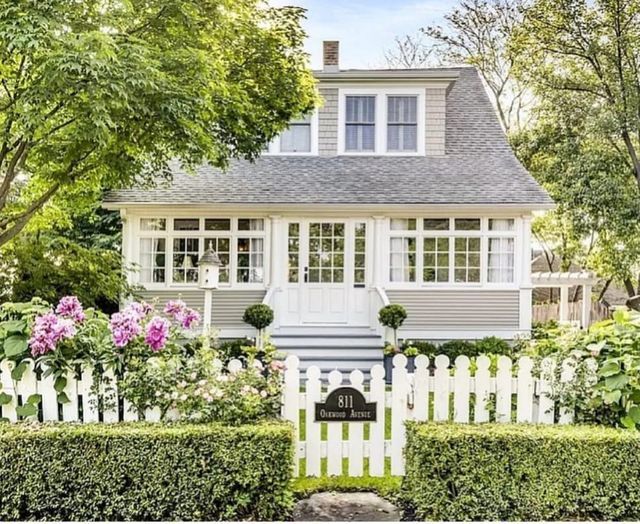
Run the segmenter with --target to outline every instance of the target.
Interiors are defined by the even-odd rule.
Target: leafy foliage
[[[394,333],[394,343],[396,347],[398,345],[397,332],[407,318],[407,313],[405,308],[398,304],[388,304],[380,309],[378,315],[378,319],[381,324],[392,329]]]
[[[292,118],[310,110],[317,103],[314,82],[303,51],[304,35],[300,23],[304,11],[293,7],[271,8],[256,0],[139,0],[106,3],[98,0],[70,3],[64,0],[22,0],[4,3],[0,11],[0,73],[3,79],[0,106],[0,246],[18,234],[40,209],[56,197],[67,203],[103,188],[120,187],[170,177],[170,162],[175,159],[189,169],[205,162],[223,168],[231,157],[255,158],[267,142],[283,129]]]
[[[407,429],[406,468],[402,493],[408,504],[415,509],[418,519],[451,521],[482,520],[494,521],[515,520],[529,521],[548,520],[637,520],[640,516],[640,464],[630,458],[640,453],[640,434],[607,428],[580,426],[484,425],[423,424],[410,422]]]
[[[293,435],[289,425],[277,424],[231,427],[213,424],[185,425],[134,424],[77,425],[63,424],[40,426],[0,425],[0,499],[0,520],[63,520],[67,521],[122,520],[157,521],[190,520],[285,520],[292,503],[290,488]]]
[[[255,328],[260,332],[271,324],[274,318],[274,312],[267,304],[255,304],[247,307],[243,315],[243,321]]]

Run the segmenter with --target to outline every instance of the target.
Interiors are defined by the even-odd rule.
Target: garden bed
[[[62,424],[0,425],[0,520],[58,520],[63,521],[104,520],[281,520],[287,516],[292,506],[290,487],[293,450],[291,425],[277,423],[232,427],[215,424],[188,425],[184,424],[164,425],[139,423],[74,425]]]

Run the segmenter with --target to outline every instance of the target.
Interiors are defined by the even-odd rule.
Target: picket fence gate
[[[474,376],[468,356],[457,356],[453,370],[447,356],[439,354],[431,368],[428,356],[420,355],[415,358],[415,372],[408,373],[407,358],[400,354],[393,358],[392,386],[386,387],[384,366],[374,365],[370,371],[370,379],[366,385],[361,370],[353,370],[344,384],[341,371],[331,371],[325,384],[317,366],[307,368],[302,381],[298,357],[290,356],[286,359],[283,395],[283,417],[295,424],[295,435],[300,435],[300,419],[304,425],[304,439],[296,443],[295,475],[300,475],[300,460],[305,459],[305,476],[321,476],[326,469],[326,475],[364,476],[366,459],[368,459],[368,476],[379,477],[385,475],[385,460],[390,457],[390,474],[404,475],[405,421],[450,421],[458,423],[509,422],[550,424],[568,424],[573,422],[574,410],[556,405],[552,397],[552,376],[557,362],[548,358],[541,362],[539,376],[533,377],[534,362],[528,357],[520,357],[516,365],[506,356],[498,357],[496,376],[491,376],[488,356],[478,356]],[[350,386],[364,393],[367,402],[377,402],[376,422],[315,422],[315,403],[324,401],[329,392],[341,386]],[[570,382],[574,376],[574,362],[567,360],[561,363],[560,382]],[[386,438],[386,417],[390,417],[390,438]],[[368,424],[369,439],[365,440],[364,424]],[[347,425],[347,439],[343,441],[343,424]],[[322,429],[323,423],[327,425],[325,440]],[[346,459],[346,473],[342,465]]]

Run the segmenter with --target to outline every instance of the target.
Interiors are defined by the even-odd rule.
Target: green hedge
[[[635,432],[588,426],[476,425],[464,425],[409,423],[408,428],[406,454],[406,476],[403,483],[403,495],[420,520],[639,520],[640,513],[640,435]]]
[[[112,425],[0,425],[0,520],[169,520],[280,520],[286,517],[292,502],[290,487],[293,448],[291,427],[285,424],[228,427],[219,425],[160,425],[133,423]]]

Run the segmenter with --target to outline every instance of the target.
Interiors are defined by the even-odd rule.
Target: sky
[[[414,34],[423,26],[442,23],[443,15],[455,5],[455,0],[268,0],[273,6],[296,5],[307,9],[307,19],[304,26],[309,37],[305,49],[311,54],[311,64],[314,69],[322,68],[322,40],[340,40],[340,68],[368,68],[385,67],[384,51],[393,46],[395,36]]]

